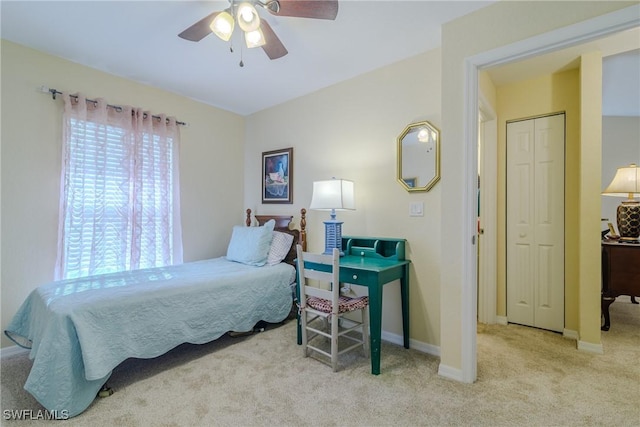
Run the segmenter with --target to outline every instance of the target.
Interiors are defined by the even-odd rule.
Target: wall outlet
[[[420,217],[424,215],[424,203],[422,202],[411,202],[409,208],[409,216],[418,217]]]

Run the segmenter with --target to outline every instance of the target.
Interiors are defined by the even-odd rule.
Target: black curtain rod
[[[47,90],[43,90],[43,92],[47,92],[51,93],[53,99],[55,100],[56,99],[56,95],[58,94],[62,95],[64,93],[54,89],[49,89]],[[119,112],[122,111],[122,106],[107,104],[107,107],[112,108]],[[187,123],[180,121],[176,120],[176,124],[184,126],[187,126]],[[87,102],[91,102],[97,105],[97,101],[95,100],[90,99],[86,99]],[[159,116],[153,115],[152,117],[156,119],[161,119],[161,117]],[[71,97],[76,99],[79,97],[76,95],[68,95]],[[145,114],[145,118],[147,116],[146,112]]]

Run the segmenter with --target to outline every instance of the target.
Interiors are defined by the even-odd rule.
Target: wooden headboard
[[[300,211],[300,230],[292,228],[291,222],[294,216],[280,215],[253,215],[259,226],[261,226],[268,221],[272,219],[275,220],[275,230],[293,235],[294,239],[291,247],[284,261],[296,267],[294,261],[297,257],[296,246],[299,243],[306,252],[307,241],[306,234],[306,209],[302,208]],[[246,226],[252,226],[251,209],[246,209]]]

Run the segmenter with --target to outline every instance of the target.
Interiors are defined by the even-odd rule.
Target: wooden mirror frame
[[[427,121],[420,122],[410,123],[397,138],[397,180],[407,191],[414,192],[429,191],[440,179],[440,130]],[[403,163],[403,145],[416,142],[414,144],[425,143],[425,151],[411,153],[411,158],[421,163],[412,167]],[[417,134],[422,129],[428,132],[425,141],[419,141]],[[415,155],[420,153],[420,157]],[[406,172],[407,176],[403,176]]]

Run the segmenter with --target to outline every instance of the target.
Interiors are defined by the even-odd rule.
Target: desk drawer
[[[358,269],[356,269],[341,267],[340,272],[340,282],[347,283],[365,286],[374,285],[378,284],[378,274],[375,272]]]

